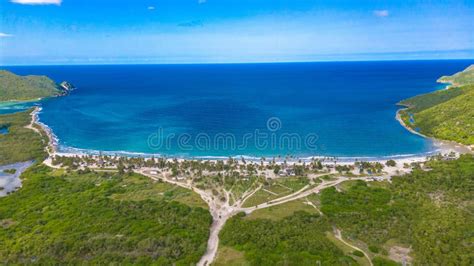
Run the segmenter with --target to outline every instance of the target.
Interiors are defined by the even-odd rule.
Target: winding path
[[[211,192],[199,189],[187,183],[171,180],[167,178],[164,174],[150,174],[153,170],[149,168],[144,168],[136,171],[138,173],[146,176],[154,180],[161,180],[193,191],[199,194],[202,199],[208,204],[210,213],[213,218],[207,245],[207,249],[205,253],[201,258],[197,265],[202,266],[210,265],[214,260],[217,253],[219,242],[219,234],[228,219],[241,212],[248,214],[258,210],[282,204],[309,196],[314,193],[318,193],[322,190],[339,184],[348,180],[363,180],[367,181],[370,177],[361,177],[357,178],[341,176],[335,180],[325,181],[315,187],[308,185],[293,193],[252,207],[241,207],[245,202],[258,191],[263,188],[261,185],[254,189],[250,189],[243,193],[242,198],[233,204],[229,204],[230,195],[230,191],[224,190],[226,201],[222,202],[214,197]],[[352,247],[355,249],[360,250],[358,247]]]
[[[348,246],[363,253],[365,257],[366,257],[368,261],[370,266],[373,266],[373,264],[370,258],[366,252],[356,246],[353,245],[344,240],[342,237],[341,231],[339,229],[335,228],[334,231],[335,237],[342,242]]]

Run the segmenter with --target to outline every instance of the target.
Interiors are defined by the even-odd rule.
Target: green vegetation
[[[472,228],[474,228],[474,218],[472,214],[474,199],[474,156],[464,155],[456,160],[440,160],[434,158],[426,163],[427,172],[418,167],[410,174],[392,178],[392,182],[379,182],[369,183],[355,180],[342,183],[340,192],[333,187],[323,190],[320,195],[311,195],[308,199],[323,212],[320,216],[317,209],[305,203],[306,199],[297,200],[269,208],[258,210],[247,216],[243,214],[230,218],[221,233],[221,244],[216,265],[270,265],[275,264],[304,265],[318,260],[323,264],[356,264],[369,265],[365,256],[337,239],[332,233],[334,225],[343,232],[343,238],[367,253],[375,265],[399,265],[395,260],[399,262],[412,260],[414,264],[439,265],[471,265],[474,261],[472,254]]]
[[[437,105],[448,101],[452,99],[465,93],[464,90],[458,87],[447,90],[439,90],[431,93],[419,95],[402,101],[401,100],[400,104],[410,107],[410,112],[417,113]]]
[[[185,196],[182,191],[168,184],[156,183],[145,177],[137,175],[121,175],[114,173],[97,173],[86,171],[84,173],[53,170],[44,166],[35,166],[23,174],[23,187],[18,191],[0,200],[0,261],[7,264],[27,264],[31,263],[44,264],[128,264],[132,263],[170,265],[174,263],[178,265],[189,265],[197,262],[205,251],[211,218],[207,210],[199,207],[192,207],[180,203]],[[139,195],[142,190],[147,191],[141,199]]]
[[[399,104],[409,107],[407,109],[400,111],[401,118],[407,126],[425,135],[442,139],[455,141],[463,144],[470,145],[474,144],[474,100],[474,65],[465,70],[450,77],[444,77],[440,79],[446,82],[451,81],[455,87],[446,90],[442,90],[427,94],[417,96],[400,102]]]
[[[188,265],[196,263],[205,251],[211,220],[206,203],[196,194],[191,191],[162,182],[154,182],[144,176],[133,174],[133,169],[144,166],[170,170],[172,176],[190,179],[194,186],[211,190],[216,198],[225,201],[223,190],[232,191],[231,201],[239,200],[245,192],[263,185],[262,189],[249,198],[244,206],[252,206],[293,193],[310,183],[305,176],[309,170],[321,169],[319,160],[304,166],[293,166],[296,177],[267,180],[257,172],[270,169],[279,174],[280,166],[251,163],[239,164],[231,158],[227,162],[167,161],[163,159],[125,158],[102,156],[98,159],[87,156],[82,158],[55,157],[52,163],[67,168],[59,170],[37,165],[23,173],[23,188],[0,201],[0,262],[7,264],[131,264]],[[216,265],[313,265],[319,263],[323,265],[367,265],[368,261],[362,252],[356,250],[334,236],[333,225],[342,231],[344,240],[366,252],[375,265],[397,265],[392,250],[405,250],[415,264],[474,265],[472,252],[474,196],[474,156],[465,154],[460,159],[451,161],[433,160],[426,163],[427,172],[417,167],[411,174],[393,178],[391,182],[378,182],[368,183],[352,180],[324,190],[319,194],[272,207],[258,210],[247,216],[242,213],[230,219],[221,232]],[[412,98],[403,102],[410,107],[401,113],[404,121],[424,134],[471,144],[473,140],[472,105],[474,85],[467,85]],[[8,127],[8,134],[0,135],[0,164],[31,160],[41,161],[46,156],[44,149],[47,139],[28,127],[32,119],[29,111],[0,116],[0,128]],[[380,173],[385,165],[378,163],[356,162],[360,172]],[[101,167],[103,172],[95,172],[82,166],[90,162]],[[335,168],[342,173],[356,169],[348,166]],[[386,166],[394,166],[396,161],[388,160]],[[327,175],[320,178],[330,180],[335,176]]]
[[[111,199],[119,201],[133,201],[156,200],[164,200],[168,201],[173,200],[192,207],[199,207],[204,209],[208,208],[207,204],[201,199],[199,195],[189,190],[163,182],[150,183],[148,179],[138,175],[131,174],[126,176],[128,177],[122,180],[122,186],[125,190],[110,195]]]
[[[356,260],[359,265],[367,266],[371,265],[367,258],[363,255],[362,257],[358,257],[352,253],[356,250],[353,247],[349,246],[334,235],[334,232],[326,232],[326,235],[328,239],[332,242],[339,248],[347,255],[352,256],[352,258]]]
[[[5,126],[9,127],[9,133],[4,135],[0,134],[0,165],[31,160],[35,160],[40,161],[44,159],[46,155],[44,148],[47,142],[45,135],[42,136],[31,129],[24,127],[30,124],[31,120],[31,114],[32,110],[15,113],[14,114],[0,115],[0,127]]]
[[[399,264],[393,261],[382,258],[377,256],[373,259],[372,260],[373,265],[376,266],[399,266],[402,264]]]
[[[6,169],[2,171],[5,173],[8,174],[15,174],[16,173],[16,169]]]
[[[130,173],[94,172],[86,168],[74,172],[69,169],[78,168],[75,164],[67,170],[54,170],[44,166],[37,165],[22,173],[23,187],[18,191],[0,200],[0,262],[8,264],[102,264],[119,263],[130,264],[189,265],[197,262],[205,251],[212,217],[205,208],[206,204],[194,192],[160,182],[154,182],[143,176]],[[26,128],[31,122],[30,111],[0,116],[0,126],[8,126],[9,134],[0,135],[0,164],[5,164],[30,160],[42,161],[46,155],[44,149],[48,140],[30,128]]]
[[[45,76],[35,76],[31,75],[27,76],[19,76],[5,70],[0,70],[0,101],[24,101],[35,100],[39,98],[49,97],[59,95],[63,92],[59,88],[54,81]]]
[[[465,155],[454,161],[429,161],[428,166],[433,170],[427,171],[416,169],[410,174],[400,177],[394,177],[391,184],[387,188],[371,187],[363,182],[353,182],[351,187],[344,191],[338,193],[333,187],[323,190],[320,198],[322,206],[321,210],[328,218],[330,222],[341,228],[346,237],[364,242],[372,253],[387,253],[388,250],[382,250],[388,242],[396,242],[406,246],[411,246],[414,259],[419,264],[439,264],[444,265],[453,264],[468,265],[473,263],[472,249],[470,245],[472,238],[471,232],[474,227],[474,220],[472,213],[474,198],[472,192],[474,188],[474,157],[470,155]]]
[[[438,82],[446,83],[450,83],[454,86],[461,86],[474,83],[474,65],[471,65],[463,71],[455,74],[451,76],[444,76],[439,79],[438,78]]]
[[[287,177],[273,180],[266,180],[262,189],[259,190],[244,203],[243,207],[249,207],[254,206],[276,199],[293,193],[301,189],[305,186],[309,184],[308,178],[302,177]]]
[[[220,247],[218,250],[215,261],[211,264],[214,266],[241,266],[250,265],[250,263],[245,260],[245,258],[244,253],[230,247]]]
[[[238,215],[230,219],[224,227],[220,235],[223,247],[231,248],[244,253],[244,258],[250,265],[314,265],[318,261],[323,265],[346,265],[355,264],[355,260],[348,256],[345,256],[343,252],[327,238],[325,232],[331,230],[331,226],[326,218],[317,214],[310,214],[306,212],[297,211],[292,215],[280,220],[273,220],[263,219],[251,220],[245,219],[245,214]]]
[[[277,195],[272,194],[264,190],[261,189],[258,191],[248,199],[247,200],[243,205],[243,207],[245,207],[258,206],[258,205],[269,201],[275,199],[279,198],[279,196]]]
[[[337,226],[342,228],[344,232],[349,233],[350,238],[356,238],[361,240],[366,243],[375,244],[384,242],[386,236],[379,234],[386,229],[392,227],[390,216],[391,212],[389,204],[391,197],[390,191],[384,189],[368,187],[366,183],[362,181],[355,181],[351,187],[340,193],[333,187],[323,190],[321,197],[321,211],[330,218],[336,222]],[[353,229],[348,231],[347,227]],[[365,224],[370,220],[370,224]],[[356,220],[355,216],[359,217]]]
[[[373,253],[379,253],[379,251],[380,251],[378,247],[374,246],[369,246],[368,249]]]
[[[308,213],[317,213],[317,210],[313,206],[306,204],[304,200],[294,200],[283,204],[274,206],[267,208],[260,209],[251,213],[251,214],[245,217],[245,219],[250,220],[263,219],[276,220],[280,220],[287,217],[292,215],[296,212],[300,211],[304,211]]]

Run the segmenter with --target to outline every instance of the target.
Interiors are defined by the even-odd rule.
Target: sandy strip
[[[440,140],[428,137],[412,129],[406,125],[400,117],[400,113],[404,108],[397,110],[395,118],[402,126],[410,132],[432,141],[435,148],[432,152],[424,154],[403,155],[397,156],[369,157],[343,157],[315,156],[300,158],[301,157],[286,158],[286,163],[291,164],[299,164],[299,161],[308,163],[314,160],[321,160],[326,164],[332,164],[336,163],[342,165],[350,165],[357,161],[375,162],[384,163],[388,160],[394,160],[399,165],[407,164],[426,161],[428,156],[440,154],[448,154],[453,152],[457,155],[462,154],[473,154],[473,151],[467,146],[455,142]],[[76,156],[90,156],[97,157],[101,154],[104,155],[126,157],[160,158],[160,154],[133,153],[119,152],[95,151],[84,150],[78,149],[71,152],[60,152],[58,148],[58,140],[50,128],[39,120],[38,114],[42,111],[42,107],[35,107],[35,110],[31,113],[34,124],[40,126],[47,135],[49,140],[48,147],[49,158],[47,160],[51,161],[52,157],[57,156],[73,157]],[[215,162],[228,159],[228,157],[216,158],[211,157],[195,158],[190,158],[170,157],[166,159],[173,162],[176,158],[180,162],[192,160]],[[231,158],[240,161],[243,157],[247,162],[256,163],[261,163],[261,158],[244,156],[235,156]],[[285,161],[285,157],[275,159],[276,164],[283,164]],[[272,159],[270,157],[262,163],[266,165],[271,163]]]

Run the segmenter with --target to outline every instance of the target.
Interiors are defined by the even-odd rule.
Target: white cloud
[[[148,6],[148,8],[146,9],[151,10],[155,10],[155,7],[153,6]]]
[[[0,32],[0,38],[12,37],[13,35]]]
[[[389,15],[389,11],[387,10],[374,10],[373,12],[375,16],[380,17],[388,17]]]
[[[198,0],[198,4],[205,4],[207,1],[208,0]]]
[[[60,5],[62,2],[62,0],[11,0],[12,4],[13,3],[28,5]]]

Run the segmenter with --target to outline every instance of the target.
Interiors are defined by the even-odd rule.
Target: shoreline
[[[32,114],[33,124],[37,125],[44,131],[48,138],[48,151],[49,159],[55,156],[71,157],[80,156],[111,156],[133,158],[141,157],[146,159],[153,158],[166,158],[167,160],[190,161],[196,160],[203,161],[217,161],[226,160],[230,158],[239,160],[242,159],[252,162],[261,162],[263,157],[265,157],[267,162],[275,161],[277,163],[285,163],[310,162],[313,160],[322,160],[320,161],[342,164],[351,164],[358,161],[375,162],[385,163],[388,160],[393,160],[399,163],[404,163],[421,162],[426,161],[427,157],[442,154],[448,154],[453,151],[457,154],[474,153],[466,146],[458,143],[431,138],[415,131],[406,125],[400,117],[400,112],[406,108],[399,109],[396,114],[396,120],[408,131],[429,140],[433,143],[434,150],[417,154],[409,154],[374,156],[326,156],[322,155],[308,156],[294,156],[288,157],[284,156],[254,156],[246,155],[224,156],[170,156],[163,154],[144,153],[140,152],[114,151],[107,151],[83,149],[69,147],[70,151],[61,151],[58,139],[51,129],[45,124],[40,121],[39,117],[42,107],[36,106]]]
[[[38,102],[44,99],[45,98],[35,98],[37,99],[23,100],[14,100],[0,101],[0,105],[3,104],[18,104],[27,103]]]
[[[464,144],[453,141],[439,139],[432,137],[427,136],[413,129],[406,124],[401,117],[401,112],[410,108],[410,106],[401,104],[396,104],[403,107],[397,110],[395,118],[405,129],[411,133],[432,141],[434,147],[441,147],[440,150],[444,150],[448,151],[451,150],[458,154],[474,154],[474,150],[471,149],[471,147]],[[445,88],[445,89],[449,89],[449,86]]]
[[[442,144],[436,146],[436,149],[427,153],[418,154],[394,155],[371,157],[364,156],[354,157],[315,156],[301,157],[294,157],[288,158],[282,157],[278,158],[268,157],[263,162],[262,157],[255,157],[246,155],[228,156],[209,156],[201,157],[167,156],[156,154],[129,152],[116,152],[84,150],[79,150],[72,152],[66,152],[58,151],[57,144],[53,133],[47,133],[50,139],[49,150],[54,150],[54,152],[48,152],[49,156],[47,160],[51,161],[54,156],[71,157],[76,157],[91,156],[96,158],[102,156],[122,157],[131,158],[143,158],[147,159],[154,158],[164,158],[168,161],[176,161],[180,162],[187,161],[207,161],[211,162],[224,161],[230,158],[237,160],[244,160],[249,162],[269,164],[274,160],[276,164],[285,164],[283,163],[297,164],[308,163],[314,160],[319,160],[326,164],[350,165],[361,161],[374,163],[378,162],[383,164],[389,160],[394,160],[399,164],[425,162],[428,157],[440,154],[449,154],[450,152],[461,153],[452,148],[452,145],[447,146]],[[46,128],[45,132],[49,132]]]
[[[42,110],[42,106],[35,106],[33,111],[32,111],[30,115],[32,116],[32,125],[36,125],[41,128],[41,129],[46,135],[48,139],[48,144],[46,147],[48,154],[49,157],[57,153],[58,141],[57,137],[56,137],[51,129],[45,124],[41,122],[39,118],[39,114]]]
[[[454,151],[457,155],[467,153],[474,154],[470,147],[453,141],[442,140],[426,136],[414,130],[406,124],[401,118],[401,112],[411,107],[397,103],[401,108],[396,111],[395,119],[407,130],[411,133],[431,141],[434,149],[426,152],[414,154],[380,155],[382,156],[340,156],[320,155],[308,156],[310,155],[292,156],[273,156],[269,155],[261,156],[244,155],[224,156],[198,156],[157,154],[153,153],[121,151],[105,151],[67,147],[65,151],[61,151],[59,140],[50,127],[40,121],[39,115],[42,110],[42,106],[35,106],[32,114],[32,125],[36,124],[44,131],[48,139],[47,151],[50,158],[53,156],[65,156],[69,157],[78,156],[97,156],[101,155],[127,157],[130,158],[136,157],[149,158],[165,158],[168,160],[172,160],[176,159],[181,161],[188,160],[213,161],[226,160],[230,158],[237,159],[243,159],[253,162],[260,162],[264,156],[267,161],[275,160],[277,163],[286,161],[290,163],[299,162],[309,162],[313,160],[320,160],[328,162],[336,162],[342,164],[347,164],[359,161],[376,162],[385,162],[388,160],[394,160],[398,162],[415,162],[426,161],[427,157],[440,154],[447,154]],[[445,82],[438,80],[438,82],[448,84],[444,89],[449,89],[453,84],[446,81]],[[38,98],[35,102],[42,100]]]

